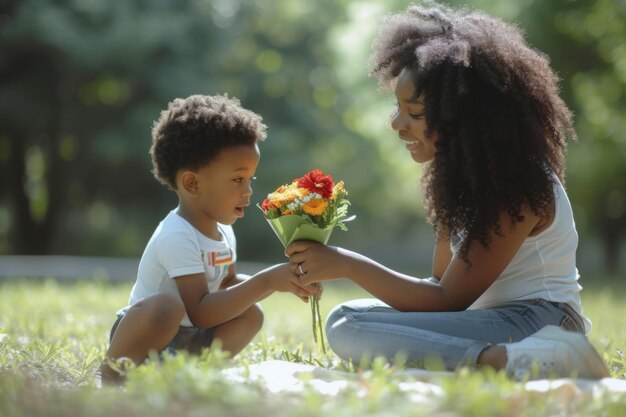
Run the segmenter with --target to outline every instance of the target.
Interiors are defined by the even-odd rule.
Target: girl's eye
[[[401,106],[397,101],[394,106],[394,108],[391,117],[395,117],[399,114],[401,110]],[[424,117],[424,113],[414,113],[408,112],[409,117],[410,117],[415,120],[418,120]]]

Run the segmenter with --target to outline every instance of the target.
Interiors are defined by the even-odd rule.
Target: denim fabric
[[[582,320],[562,303],[554,303],[541,299],[515,301],[487,309],[467,310],[455,312],[399,312],[377,299],[362,299],[348,302],[335,307],[327,319],[326,330],[329,345],[338,356],[358,364],[364,358],[380,354],[391,360],[401,353],[411,366],[424,367],[436,362],[448,371],[464,365],[475,366],[480,353],[490,345],[519,341],[548,325],[562,326],[568,330],[584,332]]]

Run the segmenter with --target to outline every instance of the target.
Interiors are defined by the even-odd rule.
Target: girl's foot
[[[518,381],[527,377],[538,379],[552,377],[573,377],[591,379],[598,379],[610,376],[608,369],[600,356],[584,335],[568,331],[556,326],[546,326],[534,334],[516,343],[504,344],[507,351],[506,373]]]

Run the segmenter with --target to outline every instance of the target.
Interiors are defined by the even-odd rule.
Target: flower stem
[[[317,338],[316,313],[317,297],[313,295],[310,299],[312,318],[312,328],[314,340],[317,345]]]
[[[318,345],[318,354],[320,345],[323,353],[326,354],[326,351],[324,339],[323,327],[320,308],[319,307],[319,303],[320,297],[318,293],[310,298],[311,305],[312,319],[313,334],[315,343]],[[319,334],[319,344],[318,341],[318,332]]]
[[[323,353],[326,354],[326,351],[324,337],[324,331],[323,326],[320,309],[319,306],[319,296],[315,295],[315,300],[317,315],[317,324],[319,332],[320,342],[322,349]]]

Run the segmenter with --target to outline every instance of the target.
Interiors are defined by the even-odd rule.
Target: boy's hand
[[[303,285],[300,281],[298,276],[293,273],[290,264],[285,263],[283,264],[279,264],[264,271],[268,273],[269,285],[271,289],[280,292],[290,292],[297,296],[305,302],[308,302],[308,298],[321,292],[321,288],[313,285]]]

